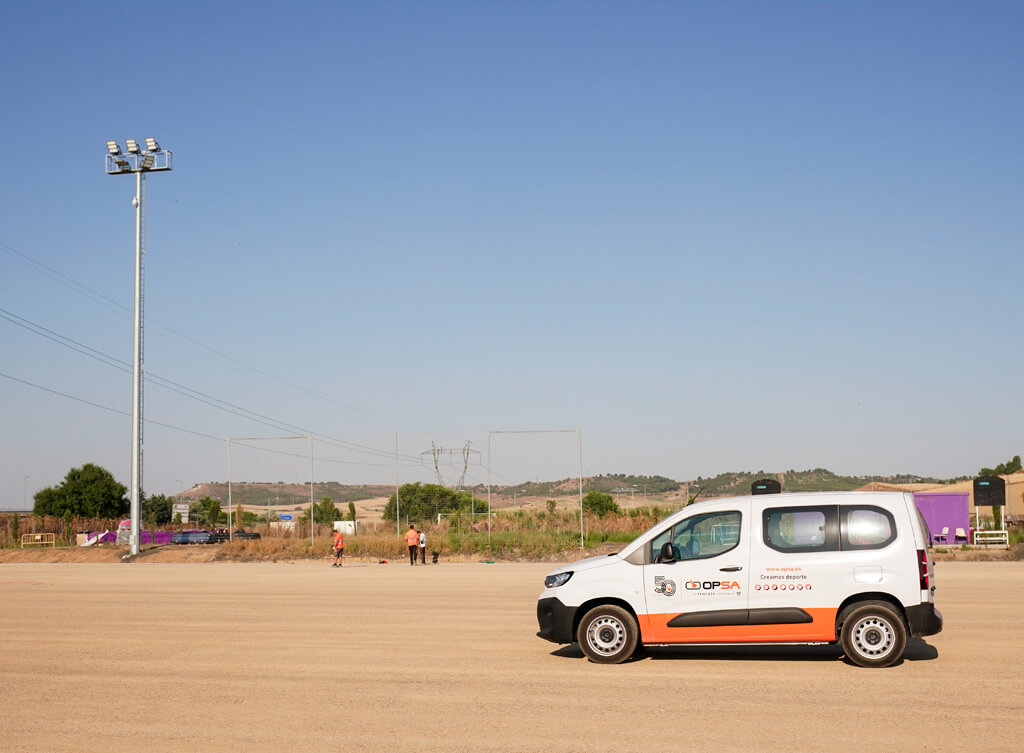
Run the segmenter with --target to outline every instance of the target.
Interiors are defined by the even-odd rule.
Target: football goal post
[[[487,487],[488,519],[488,549],[491,545],[491,497],[492,465],[491,440],[493,434],[556,434],[573,433],[577,434],[578,454],[578,479],[580,526],[580,549],[584,548],[583,484],[582,451],[582,432],[581,428],[571,429],[510,430],[489,430],[487,434],[488,438],[487,445],[487,466],[488,470]]]
[[[315,534],[314,487],[314,441],[312,435],[298,436],[258,437],[227,437],[228,505],[228,518],[229,540],[233,541],[232,512],[231,446],[232,441],[241,442],[262,442],[284,440],[303,440],[308,439],[309,444],[310,492],[309,508],[311,535],[311,548],[314,542]]]

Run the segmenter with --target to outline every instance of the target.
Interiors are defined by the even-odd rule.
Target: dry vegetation
[[[581,555],[579,513],[563,509],[545,510],[528,509],[494,514],[489,537],[485,514],[456,516],[421,526],[427,535],[429,556],[435,552],[445,560],[549,561],[575,559]],[[144,548],[148,559],[172,561],[287,561],[328,558],[331,552],[331,526],[318,525],[312,545],[308,528],[283,533],[264,523],[248,529],[260,532],[261,540],[240,540],[212,546]],[[674,511],[669,507],[638,507],[618,514],[584,515],[584,541],[587,555],[615,551]],[[405,559],[407,551],[394,524],[385,521],[364,525],[360,534],[346,536],[346,557],[373,561]],[[74,547],[74,532],[116,530],[118,520],[74,518],[68,532],[64,531],[63,519],[45,516],[22,515],[18,521],[19,533],[55,533],[58,547]],[[105,546],[92,549],[97,553],[77,557],[72,550],[22,550],[16,558],[23,561],[116,561],[124,547]],[[1009,551],[968,548],[938,548],[932,552],[937,560],[1024,559],[1024,546],[1017,535]],[[12,514],[0,514],[0,550],[20,549],[20,542],[14,535]],[[174,555],[152,556],[152,549],[191,550]]]
[[[422,525],[428,540],[428,554],[436,553],[446,558],[472,557],[511,560],[544,560],[579,555],[580,526],[578,513],[559,509],[547,510],[523,510],[493,514],[489,536],[485,514],[455,516]],[[311,545],[308,527],[284,533],[263,523],[249,529],[261,533],[261,540],[240,540],[216,546],[212,559],[244,561],[314,559],[330,556],[331,526],[318,525]],[[671,512],[669,508],[634,508],[620,515],[584,516],[583,525],[586,548],[606,551],[628,542]],[[402,559],[407,553],[398,531],[394,523],[376,522],[371,525],[364,525],[360,534],[346,536],[346,556],[382,560]],[[58,546],[74,545],[74,532],[116,530],[118,520],[74,518],[67,532],[61,518],[25,515],[18,520],[19,533],[48,532],[56,534]],[[13,531],[13,515],[0,515],[0,548],[18,548],[19,542]],[[177,528],[164,525],[163,530]]]

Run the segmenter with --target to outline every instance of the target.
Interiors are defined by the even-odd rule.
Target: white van
[[[593,662],[618,663],[631,657],[639,645],[720,644],[816,644],[840,642],[847,659],[863,667],[885,667],[901,659],[908,636],[929,636],[942,630],[942,616],[934,606],[934,566],[928,551],[931,538],[910,493],[832,492],[766,495],[712,500],[689,505],[645,532],[618,553],[581,560],[556,569],[547,576],[538,604],[539,637],[561,644],[576,643]]]

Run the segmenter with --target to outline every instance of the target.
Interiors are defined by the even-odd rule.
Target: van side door
[[[727,509],[694,513],[662,531],[648,542],[644,568],[644,590],[648,613],[640,618],[642,639],[646,643],[699,643],[744,641],[746,636],[749,532],[749,502],[738,501]],[[671,554],[665,556],[666,544]]]
[[[832,503],[792,505],[781,499],[777,505],[765,500],[758,503],[753,512],[750,560],[750,640],[760,642],[814,642],[835,640],[835,619],[842,592],[839,585],[849,577],[850,563],[840,550],[839,507]],[[771,499],[766,494],[761,500]]]

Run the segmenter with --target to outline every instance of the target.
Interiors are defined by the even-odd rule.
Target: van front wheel
[[[841,642],[844,653],[849,660],[861,667],[884,667],[892,665],[901,658],[905,648],[907,637],[907,631],[901,616],[889,605],[882,602],[872,602],[859,605],[847,614],[842,626]]]
[[[637,648],[639,632],[635,618],[626,610],[615,605],[608,604],[595,607],[585,614],[579,625],[576,636],[581,649],[590,660],[597,663],[614,664],[620,663],[631,657]]]

